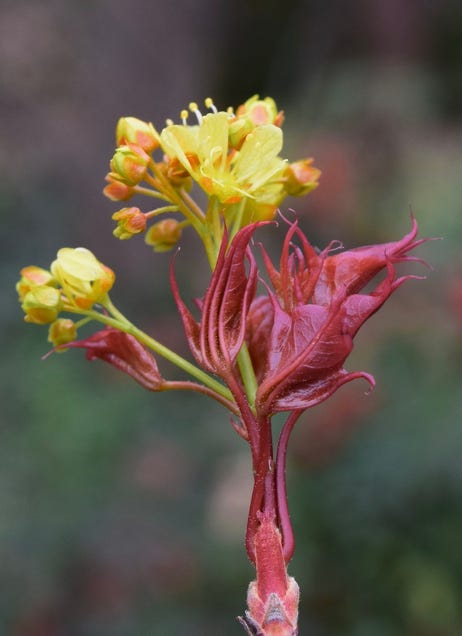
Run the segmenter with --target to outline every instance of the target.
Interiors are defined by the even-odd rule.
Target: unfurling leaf
[[[133,336],[114,328],[109,327],[98,332],[87,338],[65,344],[66,348],[85,348],[87,360],[101,359],[127,374],[144,387],[153,391],[162,390],[164,381],[159,372],[155,359],[139,341]]]
[[[360,377],[365,379],[373,386],[375,381],[369,374],[362,372],[349,373],[342,367],[353,347],[353,339],[360,327],[387,299],[395,289],[412,276],[396,277],[394,263],[421,260],[407,254],[424,241],[416,240],[417,225],[414,219],[411,231],[398,242],[364,247],[331,255],[334,243],[318,255],[295,223],[290,226],[283,247],[279,272],[272,264],[267,254],[263,252],[265,264],[272,286],[268,291],[268,296],[256,298],[252,304],[247,319],[246,339],[260,385],[257,394],[257,405],[262,413],[304,409],[321,402],[347,382]],[[380,271],[385,271],[385,277],[372,291],[360,293]],[[294,236],[299,238],[302,247],[292,244]]]
[[[171,283],[174,296],[184,327],[190,348],[198,363],[211,372],[226,378],[231,372],[238,353],[244,341],[246,326],[246,316],[255,293],[257,278],[257,270],[253,256],[247,246],[254,231],[261,223],[257,223],[244,228],[237,233],[228,249],[228,238],[225,232],[214,272],[204,298],[201,304],[201,321],[196,321],[180,296],[177,284],[172,271],[171,276]]]

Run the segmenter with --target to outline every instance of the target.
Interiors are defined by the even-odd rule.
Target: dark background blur
[[[462,360],[462,6],[459,1],[379,0],[375,2],[250,0],[246,2],[117,0],[3,0],[0,10],[0,226],[2,282],[1,325],[0,544],[0,633],[16,636],[122,636],[239,634],[234,616],[243,611],[246,585],[253,576],[242,547],[250,485],[249,450],[234,434],[224,411],[196,395],[151,395],[101,363],[88,364],[79,350],[39,360],[47,350],[46,329],[23,323],[13,287],[21,267],[31,263],[47,267],[60,246],[86,245],[119,274],[112,298],[125,313],[156,336],[187,354],[166,281],[170,255],[153,254],[140,238],[121,243],[112,237],[114,204],[100,195],[119,115],[134,115],[161,125],[191,101],[212,95],[219,107],[235,106],[254,93],[273,96],[286,113],[284,155],[292,159],[312,155],[323,172],[320,188],[307,198],[287,203],[298,211],[304,231],[321,248],[336,237],[348,247],[397,239],[409,228],[409,208],[415,211],[423,236],[445,237],[419,249],[434,268],[425,282],[409,282],[362,331],[348,368],[374,372],[379,388],[366,397],[362,383],[351,384],[302,419],[294,436],[289,464],[290,502],[299,547],[290,569],[302,587],[300,633],[315,636],[459,636],[462,632],[462,397],[460,393]],[[188,240],[177,262],[181,286],[200,296],[207,268],[194,260],[195,243]]]

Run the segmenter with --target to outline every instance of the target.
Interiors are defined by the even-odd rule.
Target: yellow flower
[[[35,266],[29,266],[21,269],[21,278],[16,286],[20,301],[24,300],[27,293],[37,286],[49,285],[54,286],[56,281],[54,281],[51,273],[45,269]]]
[[[110,162],[111,171],[109,174],[109,179],[115,181],[119,181],[128,186],[135,186],[143,180],[146,174],[147,168],[150,158],[148,154],[139,146],[129,142],[127,145],[119,146],[116,150]]]
[[[222,204],[230,204],[238,202],[244,197],[256,200],[266,195],[265,190],[272,181],[281,178],[286,162],[278,156],[282,148],[283,137],[281,129],[271,124],[258,126],[247,134],[239,151],[229,149],[229,128],[232,118],[228,112],[217,112],[200,117],[200,123],[194,126],[180,125],[169,125],[161,132],[161,145],[166,154],[172,159],[176,159],[209,196],[216,196]]]
[[[126,185],[118,180],[118,175],[114,173],[108,173],[106,176],[106,181],[108,181],[108,185],[103,189],[103,193],[110,199],[114,201],[124,201],[128,200],[133,196],[134,192],[134,187]]]
[[[177,220],[170,218],[159,221],[150,227],[146,234],[145,243],[153,247],[154,251],[159,252],[165,252],[171,250],[178,242],[181,236],[182,230],[182,226]]]
[[[313,166],[313,159],[304,159],[292,163],[288,165],[284,173],[285,184],[285,188],[288,194],[294,196],[302,196],[313,190],[319,185],[318,180],[321,174],[321,171]]]
[[[122,240],[128,239],[137,234],[145,231],[146,227],[146,217],[139,208],[135,207],[123,208],[112,215],[113,220],[117,221],[117,226],[113,232],[114,236]]]
[[[47,324],[55,321],[62,307],[60,291],[54,287],[47,285],[37,285],[25,294],[21,307],[25,313],[25,321],[37,324]]]
[[[148,153],[154,151],[159,145],[159,139],[158,134],[151,123],[146,122],[134,117],[123,117],[119,119],[116,128],[116,140],[117,146],[123,145],[129,143],[134,143]]]
[[[48,341],[57,347],[75,340],[77,333],[77,327],[73,320],[66,318],[59,318],[50,325],[48,335]]]
[[[244,118],[249,120],[255,126],[266,124],[274,124],[281,127],[284,118],[283,111],[278,111],[275,101],[271,98],[267,97],[261,100],[258,95],[255,95],[248,99],[245,103],[238,107],[236,114],[237,118]]]
[[[113,271],[96,259],[92,252],[84,248],[63,248],[58,251],[57,258],[51,265],[51,273],[61,286],[68,302],[80,309],[89,309],[95,302],[102,302],[114,283],[115,277]]]
[[[283,112],[277,110],[276,104],[272,98],[268,97],[260,101],[259,95],[255,95],[237,108],[235,116],[230,124],[229,139],[233,148],[239,150],[246,136],[250,132],[256,127],[262,125],[271,124],[280,127],[284,119]]]

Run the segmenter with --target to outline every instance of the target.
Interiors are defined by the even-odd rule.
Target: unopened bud
[[[145,231],[146,227],[146,218],[139,208],[135,207],[128,208],[123,208],[111,216],[113,220],[117,221],[117,226],[112,234],[122,240],[129,239],[134,235]]]
[[[254,126],[269,124],[273,124],[277,126],[281,126],[284,118],[282,111],[278,111],[275,101],[270,97],[260,100],[258,95],[255,95],[237,108],[236,115],[238,118],[242,117],[247,118]]]
[[[37,324],[47,324],[53,322],[57,317],[62,307],[60,291],[54,287],[46,285],[33,287],[25,296],[22,303],[22,308],[25,313],[25,321]]]
[[[134,144],[131,143],[118,147],[110,163],[111,170],[121,182],[129,186],[134,186],[144,179],[150,158],[148,154],[140,147]]]
[[[50,325],[48,335],[48,342],[52,343],[56,347],[70,342],[76,339],[77,333],[76,325],[73,320],[65,318],[59,318]]]
[[[103,194],[113,201],[125,201],[129,199],[133,196],[134,192],[134,188],[128,185],[117,180],[118,175],[109,172],[105,179],[110,183],[103,189]]]
[[[138,146],[148,153],[153,152],[159,145],[159,138],[152,124],[143,121],[134,117],[123,117],[118,120],[116,131],[116,141],[118,146],[125,144],[132,143]]]
[[[27,293],[34,287],[46,285],[53,285],[53,278],[50,272],[42,268],[34,266],[29,266],[24,268],[20,271],[21,277],[16,286],[20,301],[22,301]]]
[[[174,219],[164,219],[150,227],[146,234],[145,243],[153,247],[154,251],[159,252],[163,252],[168,251],[176,245],[181,236],[182,229],[180,223]]]
[[[292,163],[288,165],[284,174],[285,184],[285,189],[288,194],[294,196],[301,196],[309,192],[318,186],[318,179],[322,172],[313,166],[313,159],[304,159]]]

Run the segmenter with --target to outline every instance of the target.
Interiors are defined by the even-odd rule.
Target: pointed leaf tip
[[[396,276],[395,265],[402,262],[419,260],[408,254],[426,239],[416,239],[418,228],[417,223],[413,217],[411,230],[399,241],[332,253],[333,243],[320,253],[315,252],[296,224],[290,225],[283,247],[279,272],[263,250],[263,258],[272,288],[267,288],[267,296],[259,297],[253,302],[248,313],[246,337],[251,357],[260,383],[257,395],[258,408],[263,415],[278,411],[305,409],[323,401],[344,384],[358,378],[364,378],[373,389],[375,382],[372,376],[364,372],[350,373],[342,367],[353,348],[353,339],[364,322],[376,312],[396,289],[407,280],[420,277],[413,275]],[[381,272],[385,272],[385,278],[368,291],[363,290]],[[294,238],[300,239],[301,248],[295,243]]]

